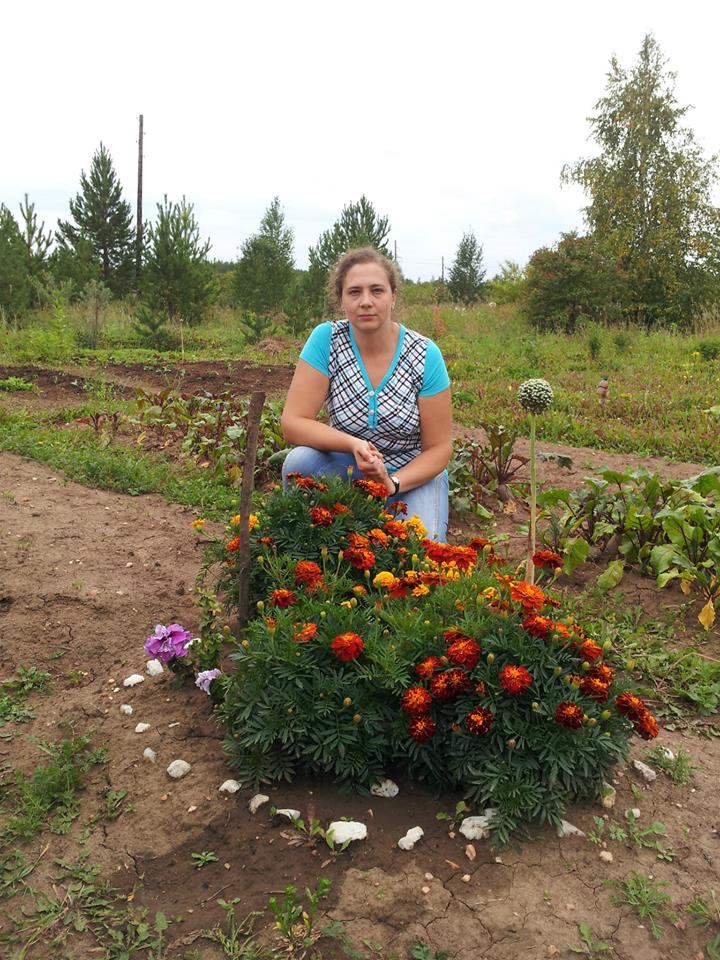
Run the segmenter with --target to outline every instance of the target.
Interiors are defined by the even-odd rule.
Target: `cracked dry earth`
[[[572,956],[568,946],[579,943],[578,923],[589,922],[596,938],[610,943],[618,960],[700,960],[709,933],[695,927],[683,909],[694,896],[720,891],[717,786],[720,763],[720,742],[663,730],[659,742],[676,751],[683,747],[698,767],[693,788],[676,786],[662,774],[650,785],[625,764],[616,771],[617,803],[610,815],[622,820],[626,808],[641,808],[641,824],[662,819],[675,859],[659,861],[653,851],[610,841],[613,863],[601,861],[599,847],[582,838],[558,839],[549,829],[537,829],[524,845],[496,851],[477,841],[475,860],[466,857],[465,842],[434,815],[453,809],[458,797],[436,797],[403,780],[396,800],[341,797],[330,783],[300,782],[267,789],[274,805],[294,807],[325,822],[345,815],[367,823],[370,836],[331,861],[327,850],[299,844],[287,828],[272,822],[268,804],[252,816],[247,809],[250,790],[229,797],[217,789],[230,774],[223,761],[220,730],[209,720],[207,696],[192,687],[175,688],[167,673],[125,690],[121,681],[132,672],[144,672],[143,641],[156,622],[181,622],[192,630],[198,626],[192,588],[201,557],[187,512],[156,497],[128,497],[71,484],[42,466],[5,454],[0,456],[0,518],[3,537],[0,565],[0,677],[9,677],[18,665],[48,670],[53,676],[48,694],[31,693],[34,721],[0,730],[0,767],[28,772],[45,759],[26,734],[49,740],[86,732],[109,751],[109,764],[91,769],[79,817],[68,836],[47,833],[21,849],[27,861],[42,858],[28,881],[37,890],[48,890],[57,860],[72,862],[84,851],[112,885],[134,896],[134,904],[165,912],[171,918],[169,959],[182,960],[192,949],[209,960],[223,955],[196,935],[223,918],[215,899],[241,897],[240,912],[266,909],[268,896],[293,883],[301,890],[322,875],[333,880],[323,920],[338,919],[363,955],[406,960],[414,943],[423,942],[457,960],[509,960]],[[676,919],[664,921],[660,941],[630,907],[613,905],[609,881],[624,879],[633,870],[668,883]],[[71,935],[63,954],[33,945],[26,959],[96,956],[79,933]],[[125,810],[117,820],[91,823],[107,790],[128,790]],[[568,810],[567,819],[587,832],[602,810],[590,805]],[[31,901],[24,895],[0,902],[1,927]],[[418,824],[426,834],[411,853],[398,850],[397,839]],[[193,770],[184,780],[171,781],[164,768],[177,757],[190,761]],[[216,851],[219,861],[193,870],[191,852]],[[317,945],[323,958],[341,957],[337,944]],[[157,752],[156,765],[141,759],[147,745]],[[138,721],[151,724],[146,734],[133,732]],[[123,702],[133,706],[132,717],[120,712]],[[271,937],[270,918],[264,915],[265,935]],[[643,757],[640,741],[633,755]]]

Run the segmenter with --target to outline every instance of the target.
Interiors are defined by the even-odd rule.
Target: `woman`
[[[372,248],[351,249],[336,266],[330,278],[330,286],[347,319],[319,324],[312,332],[301,352],[282,415],[284,439],[297,446],[286,457],[283,468],[283,482],[291,471],[308,475],[345,474],[348,466],[355,465],[364,477],[384,483],[389,501],[402,500],[408,505],[408,515],[418,514],[432,539],[446,539],[448,512],[448,477],[445,469],[452,451],[449,379],[441,353],[433,342],[393,320],[399,277],[396,266]],[[319,423],[316,418],[325,403],[331,424]]]

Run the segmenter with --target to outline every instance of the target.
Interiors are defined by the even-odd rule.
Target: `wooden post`
[[[143,240],[142,202],[143,182],[143,115],[139,115],[138,151],[137,201],[136,216],[136,281],[139,288],[139,283],[142,266]]]
[[[251,503],[254,486],[254,475],[259,437],[261,417],[266,395],[261,392],[255,392],[251,396],[247,419],[245,454],[241,482],[239,547],[237,559],[238,565],[238,638],[248,619],[249,584],[250,566],[249,522]]]

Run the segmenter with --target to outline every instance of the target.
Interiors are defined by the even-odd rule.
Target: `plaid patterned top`
[[[326,406],[332,427],[359,438],[372,441],[383,454],[388,471],[392,472],[407,464],[421,452],[420,416],[417,397],[434,395],[449,387],[449,378],[439,348],[426,337],[401,325],[396,352],[382,381],[374,389],[365,368],[348,319],[320,324],[313,331],[299,356],[329,378],[329,386]]]

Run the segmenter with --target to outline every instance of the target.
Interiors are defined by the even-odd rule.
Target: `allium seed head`
[[[539,414],[547,411],[552,403],[554,396],[553,391],[549,383],[543,379],[529,379],[522,383],[518,389],[517,398],[523,409],[530,413]]]

